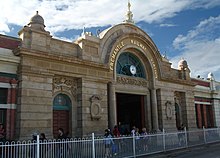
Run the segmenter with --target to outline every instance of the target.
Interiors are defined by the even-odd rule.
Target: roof
[[[197,85],[206,87],[210,87],[210,81],[206,80],[198,79],[194,78],[190,79]]]
[[[13,50],[14,49],[21,45],[21,39],[19,38],[7,36],[0,34],[0,48],[4,48]]]

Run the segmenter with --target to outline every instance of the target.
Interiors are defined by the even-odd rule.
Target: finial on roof
[[[131,3],[130,5],[130,0],[128,0],[128,11],[130,11]]]
[[[85,35],[85,28],[84,26],[81,34],[81,36]]]
[[[133,15],[133,13],[131,11],[131,5],[130,0],[128,0],[128,10],[126,16],[126,20],[124,22],[130,23],[134,24]]]
[[[211,71],[208,75],[207,79],[213,81],[211,80],[215,80],[214,76],[212,72]]]
[[[37,30],[45,31],[44,27],[45,29],[44,21],[43,17],[38,14],[38,11],[36,11],[36,15],[33,16],[30,20],[29,24],[28,25],[29,27],[34,29]]]

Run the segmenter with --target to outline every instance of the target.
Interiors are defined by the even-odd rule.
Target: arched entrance
[[[61,94],[61,93],[55,96],[53,103],[53,133],[54,137],[56,137],[58,133],[57,133],[59,128],[63,128],[65,133],[69,133],[70,132],[69,129],[70,112],[71,106],[71,101],[69,97],[65,94]]]
[[[179,129],[180,128],[182,123],[182,119],[181,108],[179,104],[175,103],[175,107],[176,121],[176,128]]]
[[[120,126],[121,130],[121,134],[125,135],[130,134],[130,132],[133,126],[138,127],[136,128],[141,128],[145,127],[145,123],[144,102],[144,97],[143,95],[139,95],[120,93],[116,93],[117,115],[117,122]]]
[[[117,123],[118,125],[119,123],[122,134],[130,134],[130,132],[132,128],[132,126],[135,126],[140,129],[144,127],[145,127],[145,107],[144,97],[146,94],[142,95],[147,91],[137,83],[146,81],[146,75],[144,67],[142,63],[136,55],[132,53],[128,52],[124,52],[122,53],[121,53],[117,61],[116,70],[117,81],[120,77],[120,81],[118,82],[118,87],[122,87],[121,88],[118,92],[116,86],[116,101]],[[130,89],[128,93],[126,89]],[[142,89],[142,93],[139,94],[139,93]],[[119,82],[123,82],[122,84],[120,83]]]

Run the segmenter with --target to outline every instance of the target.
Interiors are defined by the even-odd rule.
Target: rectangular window
[[[6,88],[0,88],[0,104],[7,104],[7,97],[8,89]]]
[[[6,118],[6,109],[0,109],[0,123],[3,123],[5,126]]]
[[[213,112],[212,107],[213,106],[210,105],[206,106],[207,116],[207,127],[209,128],[213,128],[214,126]]]

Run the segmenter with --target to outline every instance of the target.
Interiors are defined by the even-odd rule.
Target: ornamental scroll
[[[166,109],[165,110],[167,118],[167,119],[171,120],[172,118],[173,112],[172,105],[170,101],[168,101],[165,103]]]
[[[54,77],[53,80],[53,93],[55,93],[57,91],[62,91],[60,92],[65,91],[69,92],[75,97],[76,97],[77,85],[77,80],[72,78],[60,76],[56,76],[58,77]]]
[[[90,99],[91,106],[90,107],[90,111],[92,120],[99,120],[101,117],[101,109],[102,111],[100,103],[102,99],[101,96],[97,95],[93,95]]]
[[[118,76],[117,78],[117,82],[122,84],[126,84],[139,86],[148,87],[148,82],[144,80],[135,78],[131,78]]]

